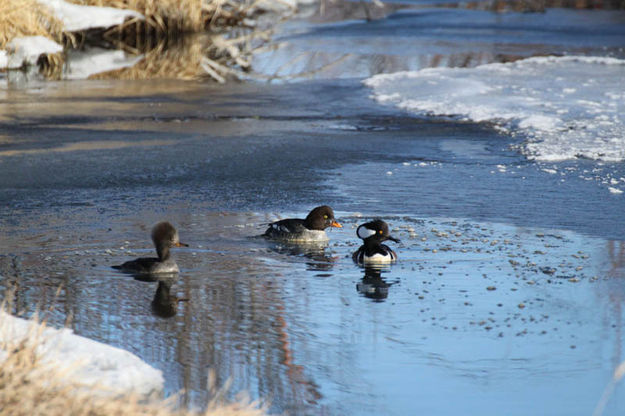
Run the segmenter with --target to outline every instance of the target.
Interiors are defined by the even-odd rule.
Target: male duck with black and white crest
[[[177,230],[171,223],[164,221],[155,225],[152,230],[151,237],[157,252],[157,258],[140,258],[126,262],[120,265],[112,266],[113,268],[121,270],[125,272],[141,275],[146,275],[172,273],[179,273],[179,268],[175,261],[171,256],[170,247],[188,247],[188,245],[180,242]]]
[[[390,263],[397,260],[397,255],[391,248],[381,242],[389,240],[399,243],[400,240],[390,235],[387,223],[380,219],[377,219],[361,225],[357,228],[357,236],[363,240],[363,244],[352,256],[354,262],[361,264],[371,264]]]
[[[327,241],[328,238],[324,229],[331,227],[342,228],[342,225],[335,220],[333,209],[326,205],[316,207],[310,212],[305,219],[296,219],[298,218],[285,219],[271,223],[263,235],[268,238],[293,242],[304,242]]]

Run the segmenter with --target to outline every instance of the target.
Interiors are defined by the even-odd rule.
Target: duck
[[[166,221],[157,223],[152,229],[151,237],[156,249],[157,254],[157,258],[152,257],[148,258],[140,258],[126,262],[120,265],[111,266],[115,269],[121,270],[125,272],[141,275],[148,275],[170,273],[179,273],[179,268],[175,261],[171,256],[170,247],[188,247],[188,244],[179,242],[179,236],[177,231],[173,225]]]
[[[342,225],[335,220],[334,213],[331,207],[325,205],[313,208],[304,220],[296,218],[285,219],[271,223],[263,235],[266,238],[296,242],[328,241],[328,238],[324,230],[329,227],[342,228]]]
[[[363,245],[357,251],[353,253],[352,258],[357,264],[386,263],[390,263],[397,260],[397,254],[389,247],[381,242],[389,240],[399,243],[400,240],[390,235],[388,224],[384,221],[380,219],[376,219],[361,225],[357,229],[357,236],[363,240]]]

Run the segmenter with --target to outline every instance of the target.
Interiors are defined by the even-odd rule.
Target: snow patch
[[[87,386],[98,386],[113,393],[128,393],[133,392],[144,395],[162,392],[164,383],[162,372],[150,366],[135,355],[127,351],[117,348],[74,334],[72,330],[66,328],[58,330],[48,327],[40,334],[41,344],[38,348],[38,352],[42,355],[44,361],[59,366],[66,372],[64,376],[73,381],[76,381]],[[15,317],[0,310],[0,342],[4,343],[21,340],[33,333],[33,325],[38,325],[35,322]],[[6,357],[6,352],[0,350],[0,362]]]
[[[59,19],[63,22],[64,29],[71,32],[80,31],[96,28],[106,28],[120,25],[128,19],[136,18],[145,19],[142,14],[134,10],[120,9],[109,7],[85,6],[69,3],[63,0],[39,0],[40,3],[48,7],[54,14]]]
[[[39,0],[40,3],[49,8],[54,15],[63,23],[64,30],[71,32],[80,31],[96,28],[106,28],[119,25],[132,18],[144,19],[143,15],[133,10],[118,9],[110,7],[86,6],[72,4],[62,0]],[[0,50],[0,68],[7,68],[12,69],[19,68],[26,64],[33,65],[42,54],[62,53],[63,47],[57,43],[43,36],[29,36],[12,39],[7,45],[7,51]],[[115,69],[120,67],[118,62],[106,63],[107,69]]]
[[[30,36],[26,37],[18,37],[11,40],[7,45],[7,61],[4,67],[13,68],[20,68],[25,64],[34,65],[42,54],[52,54],[62,52],[63,47],[57,43],[43,36]]]
[[[557,170],[556,169],[544,168],[540,170],[550,174],[557,174]]]
[[[416,71],[377,75],[363,82],[373,89],[373,98],[382,103],[387,103],[412,112],[456,117],[462,120],[494,123],[497,128],[508,134],[522,134],[528,138],[520,150],[529,158],[544,161],[558,161],[580,157],[608,161],[625,161],[625,119],[622,115],[625,107],[625,60],[613,58],[572,56],[530,58],[511,63],[482,65],[474,68],[430,68]]]

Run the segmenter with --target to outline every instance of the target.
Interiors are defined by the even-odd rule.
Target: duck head
[[[376,218],[376,220],[360,225],[357,229],[357,233],[358,237],[366,241],[376,241],[381,242],[387,240],[391,240],[399,244],[400,240],[390,235],[388,224],[382,220]]]
[[[153,227],[151,236],[157,252],[158,258],[162,261],[168,259],[170,255],[169,249],[172,247],[188,247],[188,244],[182,243],[179,240],[178,232],[172,224],[166,221],[160,222]]]
[[[315,230],[324,230],[329,227],[342,228],[342,225],[335,220],[333,209],[326,205],[324,205],[315,208],[309,213],[305,220],[305,224],[308,229]]]

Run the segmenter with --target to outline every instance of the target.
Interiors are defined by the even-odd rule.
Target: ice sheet
[[[521,134],[527,138],[520,150],[529,158],[541,161],[557,161],[575,158],[587,158],[608,161],[622,161],[625,157],[625,60],[603,57],[570,56],[566,57],[540,57],[525,59],[512,63],[483,65],[473,68],[431,68],[415,71],[377,75],[364,81],[373,91],[373,98],[382,103],[388,103],[411,112],[441,116],[451,116],[470,121],[494,123],[497,127],[513,135]]]

